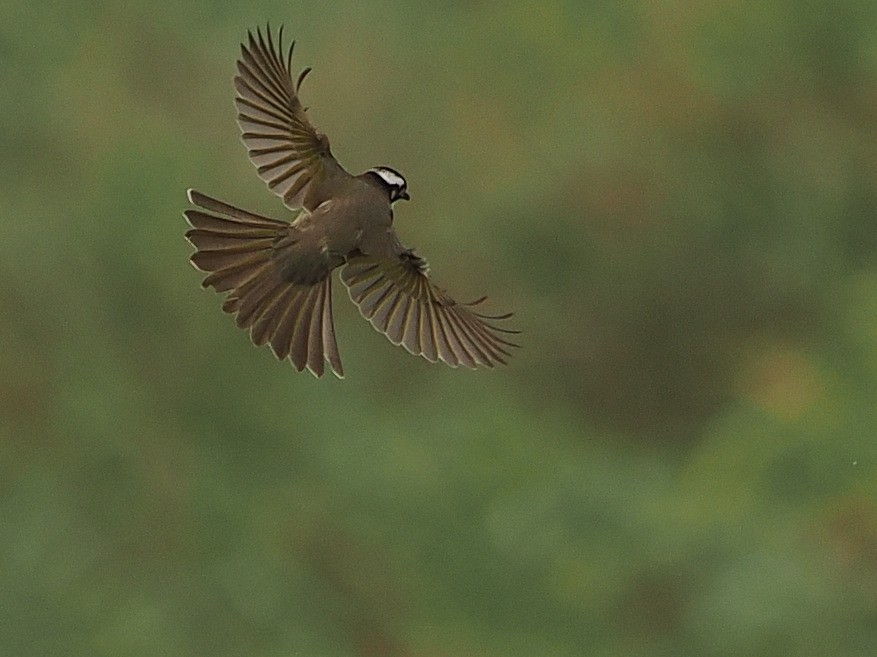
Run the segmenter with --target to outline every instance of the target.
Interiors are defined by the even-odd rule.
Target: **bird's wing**
[[[463,365],[472,368],[479,366],[492,367],[498,363],[505,364],[511,348],[519,346],[502,336],[516,332],[495,324],[509,318],[511,314],[493,316],[480,313],[475,309],[485,298],[469,303],[457,303],[430,281],[425,261],[410,251],[406,251],[396,258],[356,255],[351,257],[341,271],[341,278],[362,315],[394,344],[401,344],[411,353],[422,356],[431,362],[442,361],[453,367]]]
[[[190,202],[202,209],[189,209],[184,213],[192,229],[185,234],[197,250],[189,259],[196,268],[208,273],[201,285],[227,294],[222,310],[235,315],[239,328],[249,329],[253,342],[259,346],[269,344],[279,361],[288,358],[299,372],[306,367],[319,378],[324,372],[324,360],[336,375],[343,378],[343,369],[336,341],[332,309],[331,270],[327,265],[319,276],[315,267],[311,279],[300,282],[291,279],[284,267],[290,260],[296,247],[295,230],[290,224],[254,214],[189,190]]]
[[[238,73],[234,80],[239,123],[243,141],[260,176],[272,191],[282,198],[285,205],[292,209],[305,208],[312,210],[330,196],[334,181],[351,177],[331,154],[328,138],[311,124],[299,99],[299,89],[310,68],[304,69],[294,83],[291,71],[294,40],[284,54],[282,26],[275,46],[269,26],[266,38],[258,28],[255,38],[250,31],[247,44],[241,44],[241,56],[237,63]]]

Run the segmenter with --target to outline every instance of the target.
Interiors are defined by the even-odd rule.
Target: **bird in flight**
[[[332,155],[328,138],[309,121],[298,93],[310,67],[292,79],[293,42],[285,51],[281,26],[276,46],[269,26],[264,36],[259,28],[242,46],[234,82],[241,138],[260,177],[290,210],[299,212],[290,223],[249,212],[190,189],[187,197],[196,208],[184,211],[191,228],[185,235],[197,251],[189,258],[194,267],[208,274],[201,285],[227,294],[222,309],[235,316],[237,327],[248,330],[255,345],[268,344],[278,359],[289,359],[299,372],[306,368],[317,377],[323,376],[326,361],[340,379],[344,373],[335,335],[332,307],[332,272],[339,267],[341,279],[361,314],[393,343],[432,362],[442,361],[451,366],[488,367],[505,363],[515,345],[507,336],[517,332],[500,325],[512,315],[488,315],[479,310],[485,296],[469,303],[458,303],[432,282],[426,261],[400,243],[393,226],[393,203],[409,199],[405,178],[391,167],[376,167],[354,177]]]

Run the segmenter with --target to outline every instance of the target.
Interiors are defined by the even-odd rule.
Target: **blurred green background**
[[[0,5],[0,302],[0,655],[424,657],[479,656],[862,656],[877,655],[877,4],[873,0],[684,2],[254,2],[7,2]],[[348,378],[316,380],[250,345],[189,265],[183,211],[187,186],[277,218],[289,215],[256,177],[237,136],[231,80],[241,38],[268,19],[298,39],[297,68],[314,65],[303,96],[342,164],[355,173],[383,163],[404,172],[414,201],[397,209],[399,233],[430,260],[437,281],[463,299],[489,293],[496,311],[515,310],[523,344],[509,368],[458,372],[410,356],[373,331],[337,288],[335,317]]]

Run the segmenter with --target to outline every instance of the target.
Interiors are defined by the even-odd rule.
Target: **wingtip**
[[[261,28],[257,28],[257,32],[258,42],[259,46],[262,51],[269,51],[265,38],[262,33]],[[268,38],[270,39],[270,28],[269,26]]]
[[[295,85],[296,93],[298,93],[301,87],[303,82],[308,75],[312,71],[312,67],[305,67],[299,75]]]

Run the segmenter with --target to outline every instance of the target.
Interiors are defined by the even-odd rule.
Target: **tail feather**
[[[270,250],[266,247],[260,251],[250,252],[235,252],[230,250],[225,252],[207,251],[198,251],[191,256],[190,261],[198,269],[205,272],[213,272],[217,278],[246,270],[253,274],[270,262]],[[192,243],[197,247],[197,242]],[[245,282],[247,278],[240,282]]]
[[[274,226],[281,230],[289,225],[285,222],[276,220],[244,210],[207,196],[200,193],[193,189],[188,189],[187,194],[189,200],[192,204],[209,211],[225,216],[226,218],[235,220],[239,223],[253,224],[259,226]]]
[[[326,358],[334,372],[340,376],[343,376],[343,368],[337,343],[335,339],[334,326],[332,292],[332,287],[330,283],[326,288],[325,298],[323,302],[323,319],[322,321],[324,349]]]
[[[253,280],[254,285],[240,296],[235,308],[236,316],[235,320],[238,327],[244,329],[249,329],[257,318],[268,309],[271,299],[283,292],[286,286],[269,271]]]
[[[291,338],[291,345],[290,358],[300,371],[305,365],[310,366],[311,336],[311,322],[317,302],[316,293],[318,288],[314,286],[306,292],[306,296],[303,307],[295,324]]]
[[[251,213],[190,190],[189,197],[194,204],[216,215],[190,208],[184,214],[192,228],[185,234],[196,250],[189,259],[196,268],[207,273],[202,285],[228,294],[222,306],[225,312],[235,315],[235,322],[240,328],[248,329],[255,345],[269,344],[276,357],[281,360],[288,359],[299,372],[306,368],[318,377],[324,374],[326,361],[338,378],[343,377],[343,369],[335,336],[332,308],[331,276],[327,275],[310,285],[290,282],[276,256],[276,245],[288,243],[291,229],[290,224]]]
[[[195,228],[213,232],[217,234],[240,235],[255,237],[274,237],[278,228],[275,224],[253,219],[247,221],[236,219],[227,219],[206,213],[200,210],[189,209],[185,212],[190,224]]]
[[[277,234],[260,237],[245,233],[235,234],[219,233],[209,230],[193,229],[187,232],[187,236],[193,244],[197,244],[200,249],[206,252],[250,252],[272,247]]]
[[[225,292],[239,287],[263,271],[263,269],[270,265],[270,258],[261,254],[258,254],[252,258],[230,266],[224,269],[216,269],[201,282],[203,287],[213,287],[218,292]]]
[[[307,351],[307,365],[310,370],[319,376],[323,375],[324,361],[325,363],[322,325],[323,311],[322,307],[325,297],[322,289],[318,289],[314,294],[315,296],[312,311],[312,315],[310,325],[308,330]]]
[[[267,301],[260,316],[254,320],[251,329],[251,337],[254,343],[259,346],[264,346],[276,330],[291,297],[295,292],[295,288],[289,287],[280,290],[279,294],[275,295]]]

